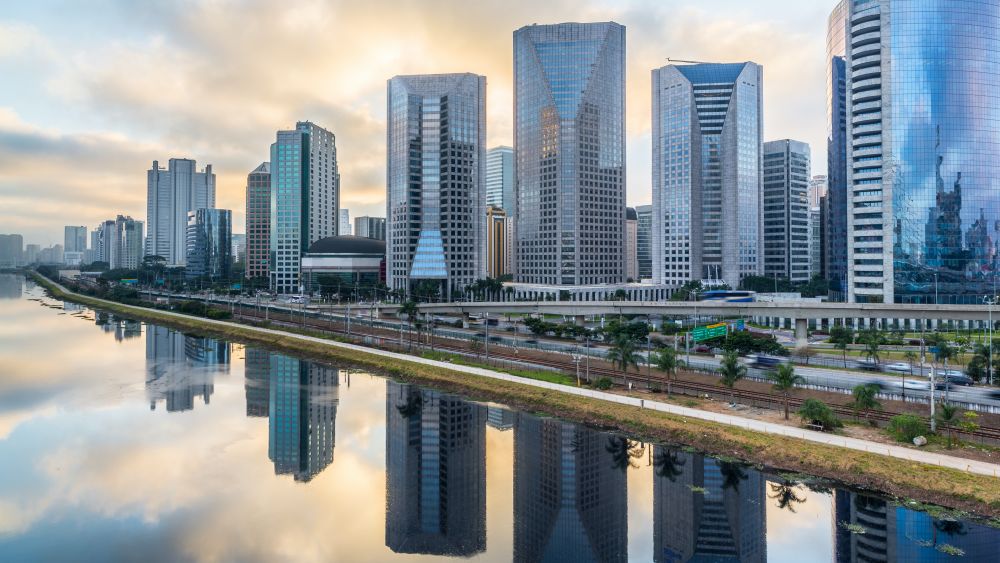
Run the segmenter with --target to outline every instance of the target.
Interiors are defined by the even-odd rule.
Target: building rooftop
[[[323,238],[313,243],[308,249],[307,254],[386,254],[386,243],[380,240],[363,237],[348,235]]]

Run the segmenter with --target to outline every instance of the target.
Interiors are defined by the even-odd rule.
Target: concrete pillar
[[[583,315],[577,315],[574,317],[574,321],[576,326],[581,327],[585,326],[585,316]]]
[[[469,313],[463,312],[462,315],[462,324],[463,328],[467,328],[466,329],[470,327],[470,317]]]
[[[798,318],[794,320],[796,344],[796,348],[803,348],[808,346],[808,320],[803,318]]]

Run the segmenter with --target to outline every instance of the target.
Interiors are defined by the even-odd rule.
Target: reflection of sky
[[[243,349],[234,347],[229,377],[217,377],[211,403],[186,412],[149,411],[144,389],[145,339],[118,341],[92,324],[24,299],[0,303],[0,365],[19,357],[12,376],[0,378],[0,561],[130,560],[163,561],[386,560],[394,555],[385,547],[385,380],[366,374],[341,372],[334,461],[306,484],[276,476],[268,456],[268,420],[246,416],[246,392],[243,379]],[[830,561],[832,547],[831,498],[801,489],[807,503],[795,505],[796,513],[778,510],[773,499],[767,499],[768,562]],[[473,558],[482,561],[510,561],[513,535],[513,432],[486,427],[487,551]],[[648,561],[652,558],[653,495],[651,470],[645,457],[627,474],[629,560]],[[917,518],[906,528],[922,538],[926,527]],[[974,539],[980,545],[993,538],[979,529]],[[12,322],[18,322],[21,335],[7,331]],[[416,561],[430,557],[406,556]]]

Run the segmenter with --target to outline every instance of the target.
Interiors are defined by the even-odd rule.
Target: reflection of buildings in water
[[[266,350],[247,347],[245,351],[245,378],[246,412],[247,417],[268,417],[269,413],[270,381],[270,361],[271,353]]]
[[[834,560],[838,563],[864,561],[873,563],[897,561],[896,528],[897,530],[896,509],[884,499],[837,488],[834,494],[833,512],[836,520],[835,547]],[[853,533],[848,529],[848,525],[864,527],[865,533]]]
[[[486,509],[485,428],[487,415],[485,407],[451,396],[388,380],[386,400],[386,544],[393,552],[459,556],[470,556],[486,549]]]
[[[194,396],[200,396],[207,405],[214,390],[214,374],[228,372],[230,357],[230,343],[206,338],[187,336],[179,332],[157,325],[148,325],[146,331],[146,351],[147,371],[146,388],[151,410],[155,409],[157,401],[165,401],[168,413],[194,409]],[[105,327],[112,324],[105,319]]]
[[[292,474],[296,481],[308,482],[333,462],[335,442],[335,420],[339,397],[339,370],[279,354],[271,354],[269,372],[269,457],[274,464],[275,474]]]
[[[487,425],[501,431],[505,431],[513,428],[514,422],[514,413],[509,409],[497,406],[487,406]]]
[[[68,301],[62,301],[62,307],[64,311],[69,312],[74,312],[83,311],[87,308],[85,306],[80,304]]]
[[[656,446],[654,450],[654,561],[663,562],[711,561],[716,562],[766,562],[766,529],[765,480],[759,472],[735,463],[726,463],[697,454]]]
[[[625,469],[616,467],[609,449],[609,435],[577,425],[516,412],[514,431],[514,560],[519,561],[625,561],[627,557],[627,482]]]
[[[18,299],[22,296],[23,286],[23,278],[17,275],[11,274],[0,274],[0,299]]]
[[[115,340],[119,342],[126,340],[140,337],[142,333],[142,324],[141,322],[129,319],[114,319],[112,322],[115,328]]]

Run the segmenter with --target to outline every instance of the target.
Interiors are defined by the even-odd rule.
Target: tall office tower
[[[64,226],[64,252],[84,252],[87,248],[87,228],[84,226]]]
[[[849,187],[848,297],[851,302],[975,304],[994,291],[997,274],[997,242],[1000,238],[1000,194],[994,184],[1000,173],[996,139],[1000,138],[1000,97],[984,90],[984,85],[996,83],[1000,68],[1000,4],[989,0],[941,1],[911,2],[878,0],[850,3],[845,27],[849,49],[846,56],[848,134],[847,183]]]
[[[763,243],[764,275],[773,278],[785,278],[795,283],[807,282],[811,278],[809,196],[810,163],[811,155],[808,144],[792,140],[781,140],[763,143]]]
[[[137,269],[142,261],[144,250],[144,223],[133,219],[128,216],[118,215],[116,219],[103,221],[98,227],[96,240],[97,246],[95,250],[95,260],[107,263],[111,269]]]
[[[486,211],[487,219],[487,275],[491,278],[497,279],[511,273],[511,218],[507,216],[504,210],[490,205]]]
[[[516,221],[515,280],[523,283],[567,285],[620,283],[625,280],[624,239],[625,207],[625,27],[609,21],[605,23],[572,23],[526,26],[514,32]]]
[[[246,234],[247,238],[245,275],[249,279],[269,278],[269,265],[271,238],[271,175],[269,162],[263,162],[248,175],[246,191]]]
[[[388,81],[387,216],[387,283],[391,289],[411,292],[419,285],[427,290],[434,286],[442,296],[450,300],[452,295],[486,276],[485,244],[486,236],[485,191],[486,79],[482,75],[460,74],[397,76]]]
[[[29,244],[25,246],[24,255],[24,264],[33,264],[37,262],[41,248],[41,246],[37,244]]]
[[[380,240],[384,241],[386,236],[386,219],[382,217],[377,217],[364,216],[355,218],[354,223],[354,232],[356,236]]]
[[[209,164],[201,173],[196,170],[196,161],[188,159],[170,159],[166,169],[160,167],[157,161],[153,161],[151,169],[147,171],[147,213],[148,235],[145,247],[145,254],[162,256],[169,265],[185,265],[187,213],[197,209],[215,207],[216,191],[216,178]]]
[[[279,354],[271,354],[269,373],[270,380],[269,403],[269,459],[273,462],[276,475],[291,474],[295,481],[308,482],[333,462],[334,457],[336,416],[339,403],[339,370]]]
[[[394,553],[406,553],[468,557],[486,550],[486,407],[445,394],[387,380],[386,397],[386,504],[385,543]]]
[[[653,277],[655,283],[678,285],[694,280],[722,281],[734,288],[738,287],[742,277],[762,273],[761,216],[762,118],[762,67],[752,62],[730,64],[669,65],[652,71],[653,127]]]
[[[615,465],[614,456],[620,455],[624,440],[586,427],[549,418],[542,418],[516,412],[514,423],[514,561],[628,561],[627,485],[626,472]]]
[[[340,199],[340,179],[334,134],[310,122],[298,122],[294,130],[278,131],[276,141],[271,147],[271,231],[270,268],[271,288],[280,293],[297,293],[300,289],[299,275],[302,256],[315,241],[338,235],[338,214]]]
[[[348,236],[352,235],[352,226],[350,220],[350,214],[348,209],[339,209],[338,228],[338,236]]]
[[[0,235],[0,267],[16,267],[22,264],[23,260],[23,237],[19,234],[8,234],[4,235]]]
[[[265,349],[248,347],[245,350],[245,383],[246,413],[247,417],[269,417],[271,352]]]
[[[88,264],[97,261],[101,261],[101,225],[99,225],[89,232],[89,243],[88,256],[89,260],[85,260]]]
[[[514,175],[514,148],[507,146],[498,146],[489,149],[486,154],[486,205],[503,209],[508,217],[513,217],[515,212],[514,191],[515,180]]]
[[[632,208],[626,208],[625,236],[625,275],[628,281],[636,282],[639,280],[638,269],[638,217],[636,209]]]
[[[810,278],[823,275],[823,218],[822,207],[818,206],[809,208],[809,240]]]
[[[660,446],[653,446],[654,555],[654,562],[697,561],[736,561],[748,563],[765,562],[767,557],[765,477],[759,472],[739,465]]]
[[[847,74],[846,59],[848,4],[852,0],[840,0],[828,18],[827,41],[827,166],[828,170],[826,207],[828,211],[825,217],[824,261],[823,269],[830,286],[830,298],[837,301],[843,301],[847,298],[848,244],[847,222],[849,193],[847,188],[848,148],[847,121]]]
[[[193,279],[227,280],[231,277],[232,263],[232,226],[231,211],[222,209],[199,209],[188,214],[187,235],[187,266],[185,272],[186,278]]]
[[[640,280],[652,280],[652,205],[636,206],[637,220],[637,252],[638,274]]]
[[[828,187],[828,177],[825,175],[815,175],[809,180],[808,189],[808,198],[810,208],[820,206],[820,200],[827,195]]]
[[[231,236],[231,253],[233,262],[237,263],[241,261],[245,261],[246,255],[246,235],[233,233]]]

